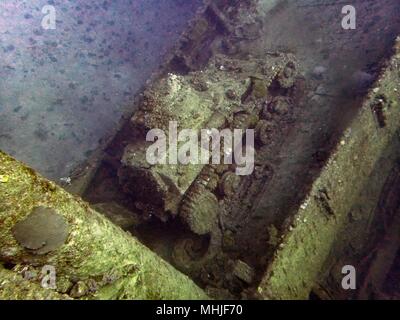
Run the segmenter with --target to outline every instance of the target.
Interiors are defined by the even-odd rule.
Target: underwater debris
[[[250,284],[254,281],[255,273],[254,269],[244,262],[238,259],[235,263],[233,271],[233,275],[234,275],[248,284]]]
[[[89,289],[85,282],[81,281],[78,281],[72,288],[70,292],[69,291],[69,296],[70,296],[75,299],[80,298],[88,294],[89,293]]]
[[[256,132],[256,136],[259,142],[260,142],[264,145],[268,144],[271,140],[271,138],[272,134],[275,129],[275,127],[274,123],[268,120],[260,120],[257,125],[255,129]]]
[[[214,229],[217,222],[217,217],[219,210],[218,201],[215,195],[201,186],[193,187],[183,201],[180,211],[180,215],[194,233],[201,235],[209,233]]]
[[[290,62],[288,62],[288,63],[285,67],[280,73],[277,78],[277,81],[281,88],[287,89],[293,86],[295,82],[296,77],[298,73],[296,64],[292,61]]]
[[[219,186],[219,190],[221,194],[227,197],[232,197],[237,191],[239,187],[241,180],[240,176],[237,175],[233,172],[229,171],[224,174],[221,179]]]

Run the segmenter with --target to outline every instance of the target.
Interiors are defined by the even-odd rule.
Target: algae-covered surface
[[[29,281],[24,279],[21,275],[15,274],[17,273],[4,269],[0,264],[0,300],[65,300],[72,299],[66,295],[59,294],[51,290],[43,288],[39,284],[35,283]]]
[[[45,265],[51,265],[55,268],[60,291],[69,293],[75,285],[86,284],[87,290],[80,297],[103,299],[189,299],[206,298],[205,294],[188,278],[180,273],[141,244],[129,234],[124,232],[102,216],[90,208],[88,204],[64,191],[53,183],[39,176],[31,169],[1,152],[0,157],[0,175],[8,177],[7,182],[0,183],[0,244],[0,261],[19,270],[26,264],[38,270]],[[60,216],[65,220],[64,224],[58,224],[60,234],[68,224],[68,238],[57,238],[50,251],[37,251],[38,247],[31,247],[38,242],[35,237],[44,237],[36,232],[37,228],[51,227],[49,216],[45,216],[38,224],[38,218],[29,220],[38,207],[51,209],[51,214]],[[22,220],[25,225],[25,232],[31,235],[29,242],[26,233],[22,242],[15,233],[15,229]],[[53,238],[47,238],[44,245],[49,247]]]
[[[395,163],[398,158],[398,144],[392,141],[398,138],[400,119],[400,114],[398,106],[399,94],[398,89],[400,82],[398,71],[399,63],[398,38],[391,60],[387,62],[378,79],[370,91],[358,115],[343,134],[339,144],[323,169],[320,176],[315,180],[309,193],[291,221],[291,226],[279,246],[258,289],[262,295],[279,299],[306,299],[323,272],[327,259],[335,261],[333,254],[336,243],[349,236],[352,231],[345,229],[350,226],[351,217],[350,213],[354,205],[362,205],[362,199],[358,196],[366,185],[371,182],[370,178],[373,174],[377,164],[382,163],[381,157],[393,158],[386,169],[382,170],[379,183],[383,184],[390,169]],[[385,126],[381,127],[374,107],[378,103],[383,103],[382,107],[385,117]],[[364,244],[368,238],[368,234],[364,234]],[[342,252],[346,251],[345,247],[341,247]]]

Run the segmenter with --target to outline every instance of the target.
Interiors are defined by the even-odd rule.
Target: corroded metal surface
[[[359,200],[357,196],[368,183],[375,166],[388,147],[391,155],[398,154],[398,145],[393,143],[393,139],[398,139],[400,119],[400,110],[398,105],[400,80],[399,72],[400,62],[400,40],[398,38],[392,58],[388,61],[376,83],[371,89],[358,115],[344,134],[341,141],[323,169],[320,176],[314,182],[311,190],[296,214],[292,218],[290,227],[284,235],[261,283],[258,289],[259,293],[265,297],[278,299],[293,298],[303,299],[308,298],[311,290],[324,270],[324,265],[327,260],[332,259],[330,255],[335,242],[342,237],[346,237],[346,225],[352,217],[348,215],[353,205]],[[376,109],[377,104],[381,105],[382,115],[377,114]],[[381,181],[385,182],[385,176],[381,176]],[[384,125],[381,124],[384,115]],[[368,241],[366,236],[363,241]],[[346,247],[341,247],[342,252]]]

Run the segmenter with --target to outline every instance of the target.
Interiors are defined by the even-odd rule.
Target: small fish
[[[60,180],[61,182],[66,184],[67,185],[71,185],[71,178],[69,177],[62,177],[64,178],[60,178]]]

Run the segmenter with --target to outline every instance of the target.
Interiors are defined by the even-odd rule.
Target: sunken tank
[[[233,154],[235,147],[224,145],[225,139],[220,146],[222,156],[219,163],[215,163],[210,152],[205,154],[207,160],[184,164],[173,159],[174,149],[180,149],[187,141],[171,141],[171,135],[185,129],[191,129],[198,133],[198,150],[210,150],[214,143],[220,143],[212,135],[213,130],[236,129],[256,129],[257,140],[266,142],[272,125],[268,121],[268,113],[267,89],[272,86],[287,89],[293,86],[298,71],[294,55],[281,53],[264,60],[251,58],[244,60],[229,58],[223,55],[216,55],[203,70],[191,72],[186,75],[170,74],[151,85],[144,93],[138,110],[131,120],[134,134],[130,143],[125,147],[119,171],[120,182],[126,192],[137,199],[136,205],[138,209],[155,215],[165,222],[169,217],[179,215],[196,234],[205,234],[211,231],[219,205],[219,199],[234,196],[234,184],[240,184],[242,178],[235,173],[236,164],[225,160]],[[167,161],[151,164],[146,154],[151,144],[146,137],[154,129],[162,130],[168,141],[165,154]],[[287,99],[282,98],[276,103],[276,107],[282,109],[290,107]],[[199,138],[205,130],[212,145],[203,145]]]

